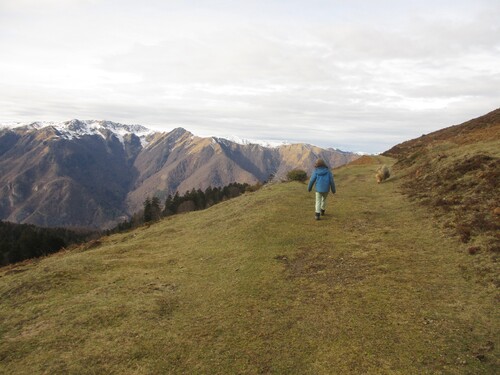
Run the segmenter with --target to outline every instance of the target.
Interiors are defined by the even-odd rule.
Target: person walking
[[[336,190],[333,174],[322,159],[318,159],[315,164],[315,169],[310,179],[308,187],[308,190],[310,193],[314,185],[316,186],[315,219],[320,221],[320,216],[324,215],[326,206],[326,199],[330,190],[335,194]]]

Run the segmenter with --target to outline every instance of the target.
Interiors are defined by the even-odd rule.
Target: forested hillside
[[[43,228],[25,224],[17,224],[0,221],[0,266],[21,261],[27,259],[43,256],[56,252],[69,245],[85,241],[98,234],[93,232],[85,231],[77,231],[61,228]]]

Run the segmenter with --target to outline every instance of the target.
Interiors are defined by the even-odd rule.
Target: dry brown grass
[[[397,145],[385,154],[399,158],[396,167],[399,174],[404,176],[402,186],[405,193],[427,207],[437,216],[450,233],[474,249],[470,254],[480,254],[477,261],[477,270],[487,282],[494,280],[495,285],[500,286],[500,276],[496,269],[485,265],[491,260],[496,262],[500,253],[500,217],[495,213],[500,205],[500,115],[500,109],[479,118]]]

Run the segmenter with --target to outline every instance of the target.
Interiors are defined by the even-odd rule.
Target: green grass
[[[399,180],[396,175],[380,185],[374,179],[378,164],[344,167],[335,172],[338,193],[329,197],[326,217],[317,223],[314,219],[314,194],[306,192],[306,185],[294,182],[273,185],[202,211],[175,216],[136,231],[103,238],[100,245],[83,247],[25,264],[0,270],[0,374],[411,374],[494,374],[499,364],[497,290],[492,285],[477,283],[465,245],[445,233],[425,208],[412,203],[399,193]],[[393,160],[379,157],[377,161],[392,164]]]

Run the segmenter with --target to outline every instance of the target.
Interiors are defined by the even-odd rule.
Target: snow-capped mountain
[[[117,137],[120,142],[124,142],[124,136],[134,134],[141,139],[141,142],[144,146],[147,142],[145,140],[148,135],[155,132],[141,125],[126,125],[110,121],[102,120],[83,120],[73,119],[73,120],[62,122],[50,122],[14,123],[8,123],[0,125],[0,127],[9,128],[13,129],[17,128],[29,130],[38,130],[49,127],[53,128],[57,131],[56,135],[65,139],[73,139],[91,135],[98,135],[105,138],[111,134]]]
[[[256,142],[213,137],[205,138],[196,136],[181,127],[168,132],[156,132],[139,125],[124,125],[110,121],[82,120],[72,120],[64,122],[44,122],[8,124],[0,127],[0,220],[48,226],[81,226],[102,228],[111,226],[142,208],[145,198],[156,195],[163,200],[168,194],[183,193],[189,190],[228,185],[233,182],[254,184],[259,181],[268,180],[271,175],[281,178],[291,169],[300,168],[310,172],[316,159],[320,156],[332,167],[344,164],[358,157],[351,153],[304,144],[284,144],[265,147]]]

